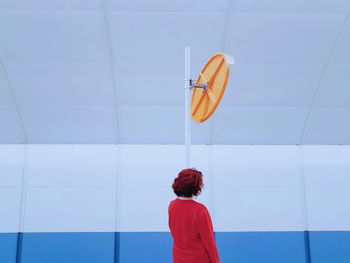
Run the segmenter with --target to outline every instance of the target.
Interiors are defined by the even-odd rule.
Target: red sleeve
[[[200,214],[199,214],[197,222],[198,229],[201,239],[208,254],[210,258],[212,263],[220,263],[219,257],[214,238],[214,234],[213,227],[210,215],[206,207],[203,207]]]

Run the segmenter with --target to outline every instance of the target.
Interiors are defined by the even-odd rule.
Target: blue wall
[[[217,245],[222,262],[238,262],[251,263],[255,262],[282,263],[310,263],[307,261],[308,255],[308,251],[306,245],[304,232],[220,232],[216,234]]]
[[[14,233],[1,233],[0,236],[0,262],[10,262],[8,263],[16,262],[17,246],[17,244],[18,234]]]
[[[311,258],[312,262],[323,263],[350,263],[350,231],[314,231],[310,233],[310,244]]]
[[[98,262],[103,263],[114,262],[115,252],[115,233],[25,233],[23,236],[21,259],[21,263],[43,263],[78,262],[91,263]]]
[[[76,263],[80,262],[89,263],[122,263],[126,262],[135,263],[139,262],[146,263],[164,263],[171,262],[172,237],[169,232],[129,232],[105,233],[38,233],[10,234],[4,233],[0,234],[0,263]],[[308,263],[309,255],[312,263],[350,263],[350,231],[336,232],[337,231],[310,232],[310,256],[305,239],[305,232],[299,231],[292,231],[284,232],[219,232],[215,234],[221,261],[225,263],[233,262],[238,263],[304,263]]]

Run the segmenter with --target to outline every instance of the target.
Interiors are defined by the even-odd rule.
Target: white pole
[[[190,97],[191,93],[190,86],[190,47],[186,47],[185,50],[185,79],[184,83],[185,95],[185,137],[186,159],[186,168],[190,168],[191,162],[191,129],[190,108]]]

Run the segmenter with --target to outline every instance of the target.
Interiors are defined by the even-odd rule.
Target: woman
[[[174,240],[173,251],[173,263],[220,263],[217,250],[215,243],[212,223],[209,212],[204,205],[193,200],[193,196],[198,196],[201,192],[203,185],[201,172],[195,169],[185,169],[180,172],[172,185],[174,192],[179,198],[176,199],[170,202],[168,210],[169,218],[169,227]]]

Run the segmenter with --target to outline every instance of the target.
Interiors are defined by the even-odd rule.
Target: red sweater
[[[215,243],[212,223],[209,212],[204,205],[193,200],[186,200],[176,199],[170,202],[168,210],[169,218],[169,227],[174,240],[173,251],[173,263],[220,263],[217,250]]]

